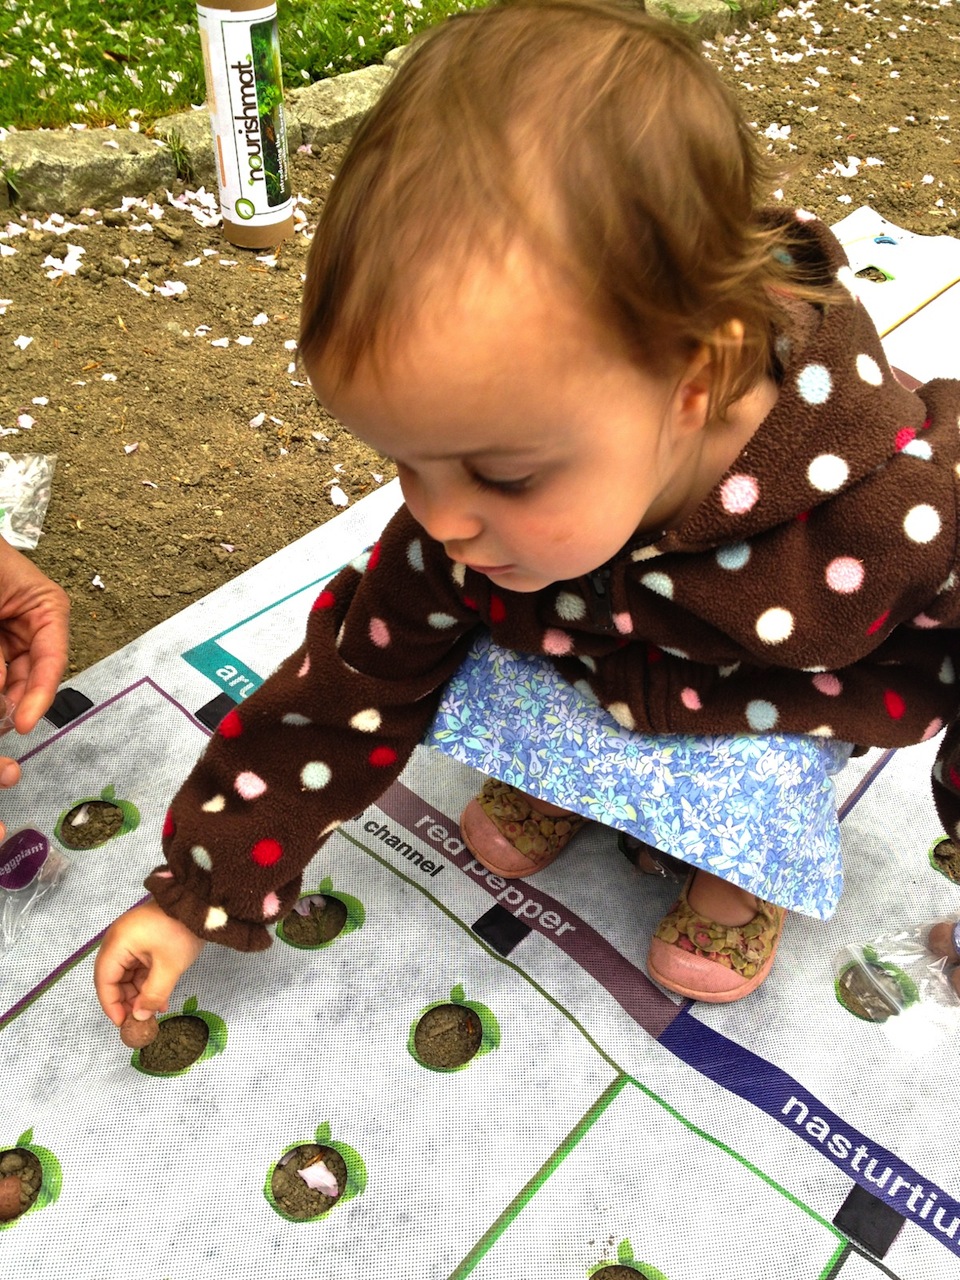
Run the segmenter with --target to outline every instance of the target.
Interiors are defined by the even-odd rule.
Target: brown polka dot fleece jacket
[[[498,590],[486,579],[454,564],[402,507],[371,552],[340,573],[312,604],[303,645],[241,706],[228,714],[172,804],[163,833],[166,861],[145,882],[161,906],[202,937],[251,951],[270,945],[267,927],[293,906],[304,867],[333,828],[371,804],[392,783],[432,720],[442,687],[463,660],[475,628],[487,627],[500,645],[549,657],[570,681],[585,681],[618,722],[641,733],[726,734],[777,731],[833,736],[862,745],[895,746],[919,742],[950,725],[935,770],[934,795],[947,832],[954,836],[960,816],[960,703],[955,667],[960,608],[957,562],[960,381],[936,380],[913,393],[896,382],[863,306],[850,299],[815,312],[778,342],[782,384],[778,402],[725,476],[685,524],[652,544],[639,537],[593,574],[527,595]],[[822,223],[803,221],[801,253],[849,287],[853,276],[837,243]]]

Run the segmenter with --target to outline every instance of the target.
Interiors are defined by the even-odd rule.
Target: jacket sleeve
[[[311,609],[304,642],[250,698],[227,715],[171,805],[162,833],[166,864],[153,871],[144,883],[162,908],[200,936],[243,950],[259,950],[271,945],[266,926],[288,912],[299,892],[302,871],[330,832],[378,798],[396,778],[433,718],[443,686],[462,661],[479,618],[460,598],[451,561],[402,507],[372,551],[343,570],[317,597]]]

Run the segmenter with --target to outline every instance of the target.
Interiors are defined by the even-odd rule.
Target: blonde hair
[[[593,0],[516,0],[457,16],[419,37],[354,137],[325,205],[310,254],[301,320],[300,349],[305,360],[331,359],[346,380],[364,357],[380,357],[423,304],[437,271],[452,280],[480,251],[496,262],[519,237],[575,285],[596,318],[643,368],[671,372],[704,346],[714,362],[711,414],[721,418],[730,404],[772,368],[774,335],[785,322],[777,292],[826,302],[835,296],[827,279],[802,279],[802,258],[782,227],[756,214],[768,173],[748,127],[717,74],[678,30],[632,6]]]

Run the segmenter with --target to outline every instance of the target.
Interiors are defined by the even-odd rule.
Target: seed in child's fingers
[[[120,1029],[120,1037],[123,1044],[132,1049],[141,1049],[150,1044],[156,1037],[158,1033],[158,1025],[155,1015],[143,1021],[135,1019],[133,1015],[129,1014],[124,1021]]]
[[[18,1215],[21,1211],[21,1181],[19,1175],[14,1174],[0,1178],[0,1221],[9,1221]]]
[[[955,962],[960,961],[960,955],[957,951],[955,933],[955,924],[951,921],[945,921],[933,925],[929,932],[927,943],[929,950],[936,955],[947,958]]]

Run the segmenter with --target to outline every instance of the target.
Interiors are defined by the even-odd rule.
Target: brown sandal
[[[550,816],[537,809],[532,798],[522,791],[496,779],[488,778],[478,796],[471,800],[461,815],[461,830],[465,844],[479,863],[504,878],[520,878],[531,875],[552,863],[577,831],[588,821],[585,817],[572,813]]]

